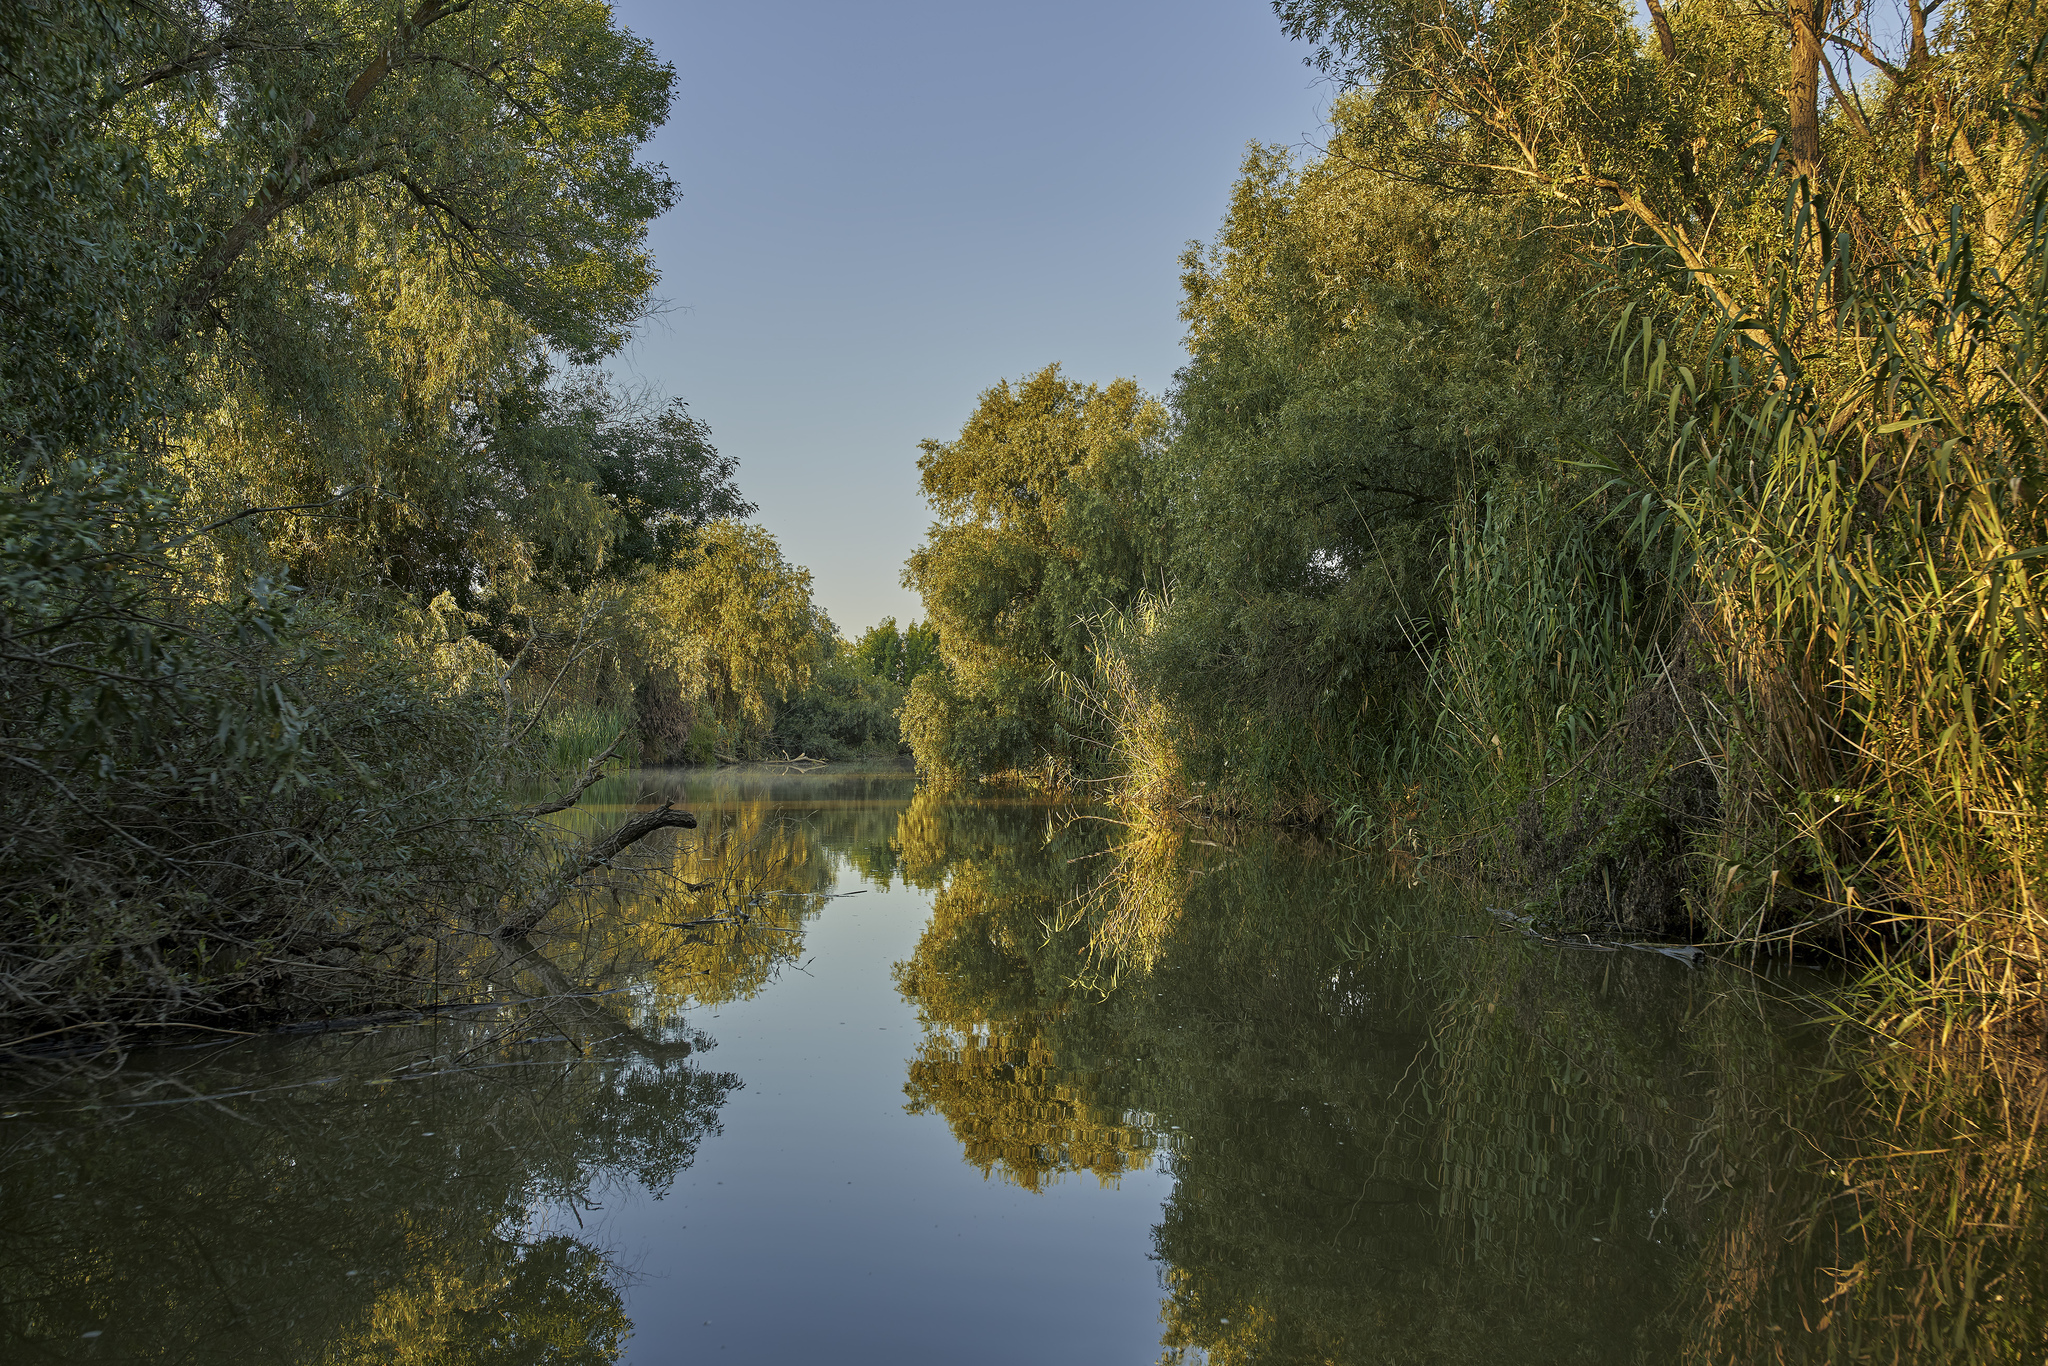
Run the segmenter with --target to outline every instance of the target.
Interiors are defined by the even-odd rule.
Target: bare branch
[[[586,791],[604,776],[605,765],[616,756],[627,732],[622,730],[606,749],[589,761],[584,772],[569,792],[563,796],[542,804],[527,808],[518,814],[522,818],[538,817],[572,808]]]

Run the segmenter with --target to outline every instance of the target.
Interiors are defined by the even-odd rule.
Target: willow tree
[[[904,582],[921,593],[946,668],[918,675],[905,708],[905,733],[921,765],[936,773],[972,775],[1044,764],[1066,773],[1094,762],[1076,728],[1089,724],[1061,702],[1058,674],[1088,669],[1092,622],[1132,601],[1157,570],[1164,537],[1148,474],[1167,424],[1165,410],[1126,379],[1101,387],[1068,380],[1054,364],[1013,384],[1006,380],[986,392],[956,440],[924,442],[919,463],[923,489],[941,518],[906,566]]]
[[[654,278],[644,224],[672,202],[673,188],[661,168],[637,161],[638,145],[665,118],[674,75],[644,41],[617,27],[602,0],[418,0],[409,8],[331,0],[318,5],[136,5],[127,16],[128,67],[104,96],[111,117],[173,175],[184,261],[159,302],[153,329],[165,338],[207,331],[252,305],[308,297],[334,282],[307,275],[306,265],[339,256],[328,236],[440,257],[462,287],[499,298],[523,322],[571,354],[598,355],[622,343]],[[277,252],[304,251],[289,279]],[[360,292],[371,292],[375,266],[356,276]]]
[[[620,344],[654,280],[644,229],[674,196],[666,174],[637,153],[666,113],[673,72],[592,0],[421,0],[406,9],[346,2],[57,5],[0,5],[0,337],[8,351],[0,373],[0,655],[0,800],[9,830],[0,900],[0,1033],[339,1009],[424,991],[419,957],[456,924],[472,930],[565,868],[534,811],[507,810],[508,771],[528,767],[529,718],[511,715],[502,662],[392,628],[442,595],[390,571],[409,543],[458,544],[456,579],[531,565],[534,540],[476,425],[551,351],[592,358]]]
[[[126,18],[123,70],[102,96],[107,131],[135,146],[165,190],[160,222],[134,226],[170,259],[148,316],[148,335],[187,367],[197,421],[171,425],[170,465],[210,510],[347,501],[288,520],[274,535],[302,579],[385,581],[432,596],[415,565],[450,522],[466,523],[467,558],[488,568],[520,559],[518,527],[474,508],[489,489],[465,415],[490,413],[499,394],[522,385],[547,350],[588,361],[617,348],[641,313],[655,276],[644,230],[675,198],[666,172],[637,158],[640,146],[666,116],[674,72],[595,0],[459,3],[419,0],[406,9],[333,1],[309,6],[137,6]]]
[[[637,583],[630,598],[636,658],[658,673],[656,687],[676,687],[684,700],[711,714],[729,753],[746,747],[771,727],[777,701],[801,692],[822,660],[825,642],[833,638],[832,624],[812,602],[810,571],[786,562],[774,537],[761,527],[729,520],[711,524],[700,533],[696,555]]]
[[[1181,778],[1223,804],[1272,815],[1371,786],[1420,695],[1436,626],[1441,547],[1462,507],[1491,488],[1553,468],[1564,449],[1614,431],[1619,387],[1605,377],[1604,341],[1588,325],[1583,269],[1554,252],[1533,218],[1510,207],[1465,205],[1434,189],[1360,171],[1368,107],[1355,93],[1339,101],[1327,152],[1300,165],[1281,148],[1252,148],[1215,241],[1182,259],[1188,361],[1171,396],[1178,424],[1162,467],[1173,498],[1172,599],[1124,646],[1142,683],[1176,712]]]
[[[2044,832],[2040,553],[2048,528],[2038,488],[2047,361],[2038,343],[2048,252],[2042,74],[2048,17],[2032,4],[1855,0],[1650,2],[1646,30],[1612,0],[1279,1],[1281,20],[1359,91],[1358,135],[1346,158],[1364,179],[1426,186],[1468,205],[1511,207],[1592,268],[1612,311],[1603,328],[1644,406],[1637,439],[1590,445],[1577,463],[1605,467],[1608,493],[1634,510],[1620,529],[1651,541],[1689,628],[1664,659],[1733,702],[1726,728],[1695,725],[1712,709],[1680,701],[1661,723],[1717,789],[1720,826],[1694,847],[1692,914],[1732,935],[1847,936],[1880,950],[1911,925],[1913,975],[1998,1020],[2038,1031],[2047,972],[2038,874]],[[1608,882],[1601,847],[1626,816],[1583,805],[1569,816],[1581,842],[1555,860],[1588,884]],[[1646,720],[1657,680],[1645,673],[1639,699]],[[1491,727],[1476,726],[1459,743],[1484,746]],[[1558,854],[1548,834],[1520,843]]]

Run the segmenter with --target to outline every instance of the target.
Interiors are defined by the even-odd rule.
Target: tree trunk
[[[1818,110],[1822,46],[1831,0],[1791,0],[1788,10],[1791,32],[1790,67],[1786,92],[1789,109],[1788,144],[1795,174],[1808,178],[1810,194],[1819,196],[1824,186]]]
[[[1675,42],[1673,32],[1665,11],[1659,0],[1644,0],[1651,17],[1662,55],[1666,62],[1675,62]]]

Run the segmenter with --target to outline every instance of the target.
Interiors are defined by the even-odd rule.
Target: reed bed
[[[2044,794],[2048,740],[2042,724],[2048,559],[2041,494],[2043,360],[2039,326],[2048,297],[2048,178],[2039,162],[2039,125],[2027,124],[2036,155],[2015,195],[2012,235],[1992,238],[1959,213],[1863,275],[1812,269],[1811,248],[1795,230],[1772,277],[1771,296],[1781,317],[1811,311],[1818,294],[1834,289],[1828,348],[1799,361],[1789,346],[1757,351],[1715,337],[1713,363],[1697,371],[1677,362],[1683,342],[1643,325],[1622,348],[1633,379],[1664,408],[1659,457],[1616,472],[1616,486],[1635,494],[1637,537],[1668,536],[1691,594],[1692,624],[1730,694],[1720,785],[1722,814],[1698,911],[1716,938],[1745,945],[1850,944],[1877,963],[1868,980],[1880,1020],[1895,1030],[1929,1022],[2006,1033],[2042,1030]]]

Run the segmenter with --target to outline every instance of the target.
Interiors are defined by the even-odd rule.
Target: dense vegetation
[[[907,737],[931,771],[1109,780],[1133,806],[1330,823],[1485,877],[1555,926],[1669,930],[1760,947],[1811,944],[1866,954],[1901,1018],[1953,1006],[1981,1024],[2039,1032],[2048,737],[2043,716],[2042,326],[2048,291],[2048,146],[2039,70],[2048,15],[2001,2],[1649,3],[1647,32],[1614,0],[1425,4],[1278,0],[1279,19],[1345,88],[1318,156],[1253,148],[1218,240],[1184,258],[1188,361],[1159,415],[1128,384],[1097,392],[1048,372],[991,390],[958,441],[927,447],[925,485],[943,519],[908,571],[942,632],[950,675],[911,697]],[[1124,418],[1085,420],[1116,393]]]
[[[675,73],[596,0],[210,5],[3,0],[0,15],[0,810],[0,1039],[96,1036],[146,1023],[318,1013],[448,989],[477,943],[530,927],[610,846],[571,847],[545,816],[571,798],[519,797],[553,768],[573,772],[614,740],[649,759],[766,751],[777,705],[804,692],[835,634],[736,486],[736,466],[682,402],[620,391],[594,366],[627,338],[656,282],[644,232],[677,191],[638,151],[667,114]]]
[[[1012,386],[1006,382],[987,392],[957,441],[926,441],[920,463],[924,488],[944,519],[908,564],[904,582],[920,591],[940,640],[944,667],[927,672],[913,687],[904,711],[904,730],[924,770],[941,777],[1036,766],[1055,782],[1093,766],[1091,751],[1103,743],[1063,694],[1062,681],[1089,658],[1095,619],[1105,608],[1125,604],[1150,580],[1159,535],[1148,523],[1144,478],[1167,418],[1127,380],[1102,389],[1067,380],[1055,365]]]

